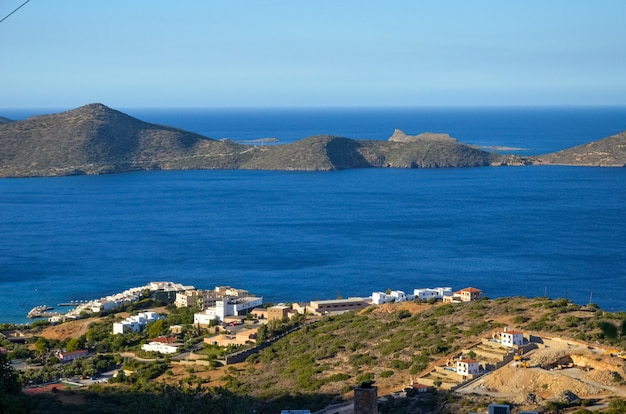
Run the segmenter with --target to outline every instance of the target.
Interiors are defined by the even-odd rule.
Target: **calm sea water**
[[[35,305],[99,297],[156,280],[170,280],[205,288],[226,284],[247,289],[274,302],[367,295],[376,290],[442,286],[479,287],[490,297],[511,295],[567,297],[581,304],[592,300],[607,310],[626,310],[626,168],[528,167],[414,170],[370,169],[318,173],[242,171],[175,171],[96,176],[0,180],[0,321],[23,322],[27,311]],[[285,142],[318,133],[328,133],[363,139],[387,139],[396,126],[413,135],[422,131],[447,132],[465,142],[526,148],[535,153],[557,150],[626,130],[626,108],[544,109],[297,110],[191,110],[125,111],[139,118],[192,130],[209,136],[245,139],[274,136]]]

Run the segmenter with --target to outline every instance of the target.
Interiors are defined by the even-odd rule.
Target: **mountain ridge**
[[[548,164],[559,165],[603,166],[612,167],[626,167],[626,132],[622,132],[603,139],[598,140],[555,152],[543,155],[539,157],[540,161]]]
[[[496,154],[459,142],[445,133],[426,133],[410,136],[397,129],[388,140],[358,140],[328,135],[316,135],[287,144],[261,146],[247,145],[226,139],[217,140],[177,128],[145,122],[99,103],[93,103],[60,113],[34,116],[22,121],[0,122],[0,177],[24,177],[116,173],[135,171],[201,169],[233,169],[301,171],[328,171],[352,168],[441,168],[510,165],[557,164],[569,159],[557,153],[531,157],[521,157],[510,154]],[[614,154],[611,162],[591,160],[589,150],[584,161],[574,158],[578,165],[595,165],[599,162],[613,166],[626,164],[625,132],[602,144],[602,152]]]

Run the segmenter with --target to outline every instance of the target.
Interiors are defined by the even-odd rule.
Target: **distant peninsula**
[[[217,140],[176,128],[144,122],[101,104],[95,103],[57,114],[35,116],[22,121],[14,121],[4,118],[0,118],[0,177],[35,177],[119,173],[135,171],[213,169],[279,170],[288,171],[328,171],[355,168],[441,168],[546,164],[592,166],[626,166],[626,132],[598,141],[550,154],[535,156],[521,156],[510,154],[496,154],[471,145],[461,143],[447,134],[429,132],[411,136],[397,129],[388,140],[359,140],[327,135],[312,136],[289,144],[258,145],[239,143],[227,139]]]

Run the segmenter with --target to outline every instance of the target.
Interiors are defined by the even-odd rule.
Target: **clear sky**
[[[421,106],[498,105],[626,105],[626,0],[422,1],[416,0],[371,1],[367,0],[176,0],[32,0],[0,25],[0,108],[70,108],[97,101],[116,108],[149,107]],[[22,4],[24,0],[1,0],[0,19]]]

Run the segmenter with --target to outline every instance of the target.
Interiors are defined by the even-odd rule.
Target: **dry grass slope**
[[[597,141],[541,156],[540,159],[547,164],[564,165],[597,166],[606,166],[619,167],[626,166],[626,131],[598,141]]]

